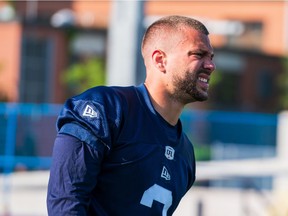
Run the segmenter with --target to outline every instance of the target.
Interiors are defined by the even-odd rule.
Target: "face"
[[[167,73],[169,73],[170,79],[170,86],[172,87],[172,91],[171,95],[174,99],[179,101],[184,104],[186,104],[195,101],[204,101],[208,99],[209,82],[211,74],[215,69],[215,65],[212,60],[214,55],[212,47],[209,40],[208,36],[197,31],[193,29],[190,29],[185,32],[186,33],[184,37],[182,36],[180,41],[174,48],[167,52]]]

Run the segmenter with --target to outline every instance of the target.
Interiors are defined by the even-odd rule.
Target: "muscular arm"
[[[97,150],[76,138],[72,136],[63,134],[59,134],[55,140],[52,158],[52,162],[48,187],[47,200],[47,204],[48,214],[52,216],[59,215],[63,216],[66,215],[68,216],[79,215],[83,216],[88,215],[88,210],[91,199],[91,193],[97,183],[97,176],[99,172],[103,154],[101,150]]]

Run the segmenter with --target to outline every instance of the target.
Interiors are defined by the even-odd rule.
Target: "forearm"
[[[48,186],[47,203],[48,215],[54,216],[61,215],[79,215],[83,216],[88,215],[88,210],[91,198],[90,196],[97,183],[97,177],[101,161],[98,152],[88,146],[83,142],[69,135],[63,135],[59,134],[55,140],[52,158],[52,163],[50,171],[50,177]]]

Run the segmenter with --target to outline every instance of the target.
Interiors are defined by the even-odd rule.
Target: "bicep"
[[[50,177],[48,187],[48,191],[47,202],[49,215],[52,215],[61,213],[64,215],[86,215],[90,200],[90,195],[97,183],[97,176],[99,172],[103,155],[103,152],[101,148],[97,149],[88,145],[87,144],[72,136],[63,134],[59,134],[55,140],[52,157],[52,162],[50,170]]]

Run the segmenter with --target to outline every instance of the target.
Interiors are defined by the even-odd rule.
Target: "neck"
[[[178,121],[182,111],[184,107],[184,105],[172,99],[166,92],[161,89],[165,89],[163,88],[158,88],[160,87],[154,88],[145,82],[145,85],[149,93],[150,98],[155,110],[171,125],[176,125]]]

